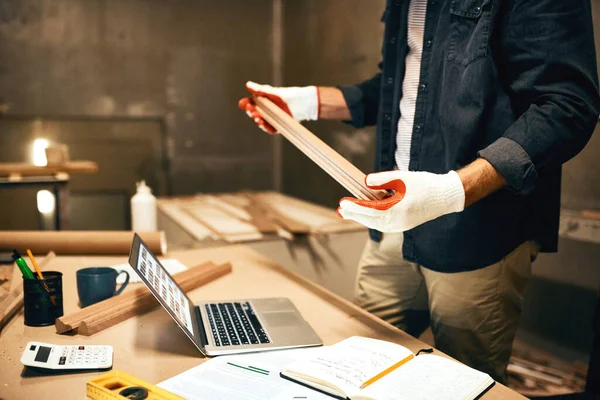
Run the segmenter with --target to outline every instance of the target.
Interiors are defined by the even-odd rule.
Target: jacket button
[[[393,80],[392,76],[391,78],[390,76],[387,80],[388,84],[392,84]]]
[[[421,92],[426,92],[427,90],[427,85],[425,84],[421,84],[420,87]]]
[[[432,43],[432,42],[431,40],[427,40],[425,43],[425,47],[429,47],[427,48],[431,47]]]
[[[477,13],[481,12],[481,6],[480,8],[479,6],[475,8],[475,13]]]
[[[415,131],[418,132],[420,132],[421,128],[421,125],[416,125],[415,127]]]
[[[396,42],[396,38],[395,37],[391,37],[393,38],[390,38],[390,43],[393,44]]]
[[[390,114],[385,114],[385,118],[388,122],[389,120],[390,122],[391,118]]]

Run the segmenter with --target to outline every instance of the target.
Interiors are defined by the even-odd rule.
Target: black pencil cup
[[[23,279],[24,299],[24,324],[30,326],[45,326],[54,324],[56,318],[63,316],[62,272],[47,271],[42,273],[45,279]]]

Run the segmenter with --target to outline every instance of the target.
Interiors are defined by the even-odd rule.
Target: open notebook
[[[366,399],[388,400],[417,399],[455,400],[459,399],[474,400],[494,384],[490,376],[452,360],[436,355],[415,355],[405,347],[389,342],[355,336],[328,347],[322,349],[313,357],[290,364],[281,373],[281,377],[341,399],[359,400]]]

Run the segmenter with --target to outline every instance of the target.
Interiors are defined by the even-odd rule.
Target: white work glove
[[[261,96],[266,97],[290,115],[297,121],[312,120],[317,120],[319,116],[319,95],[317,86],[297,87],[273,87],[269,85],[261,85],[250,81],[246,83],[247,90],[254,96]],[[278,132],[261,117],[256,108],[252,97],[248,97],[240,100],[238,104],[239,108],[246,112],[248,116],[254,120],[262,130],[273,135]]]
[[[393,190],[394,194],[382,200],[369,201],[346,197],[341,199],[339,204],[338,213],[342,218],[356,221],[370,228],[383,232],[403,232],[446,214],[464,211],[465,195],[462,182],[455,170],[445,174],[437,174],[426,172],[398,171],[387,171],[379,173],[369,174],[366,178],[366,183],[369,188],[376,189]]]

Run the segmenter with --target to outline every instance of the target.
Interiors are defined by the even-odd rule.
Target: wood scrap
[[[300,221],[294,218],[290,218],[289,216],[278,211],[276,207],[272,207],[272,205],[265,196],[266,193],[252,192],[247,192],[243,194],[248,197],[253,202],[251,206],[259,210],[270,219],[286,230],[295,233],[302,233],[307,234],[310,230],[310,226],[303,221]]]
[[[384,198],[388,192],[369,189],[365,184],[365,174],[325,143],[268,99],[264,97],[254,97],[257,109],[264,119],[277,129],[280,133],[352,194],[359,199],[368,200],[374,200]]]
[[[585,385],[586,371],[582,370],[578,363],[572,363],[566,362],[556,359],[556,356],[545,354],[539,349],[532,349],[526,353],[516,347],[507,369],[508,375],[508,386],[523,395],[529,397],[553,396],[562,394],[582,392]],[[517,346],[524,347],[522,343]]]
[[[265,233],[272,232],[276,232],[280,227],[272,221],[263,213],[259,210],[252,206],[252,204],[250,200],[242,196],[222,195],[218,196],[218,198],[223,201],[231,205],[235,205],[240,208],[243,208],[248,213],[250,217],[249,221],[257,227],[261,232]],[[239,206],[240,202],[237,202],[233,199],[243,199],[245,204],[244,206]]]
[[[269,207],[281,220],[285,221],[284,224],[288,224],[292,221],[293,224],[304,224],[306,227],[306,233],[315,233],[319,234],[358,230],[365,230],[364,226],[354,221],[342,219],[332,210],[318,205],[275,192],[264,192],[257,195],[265,205]]]
[[[249,212],[242,207],[240,207],[234,204],[230,204],[226,201],[218,198],[215,195],[198,195],[197,198],[205,202],[218,208],[222,211],[234,217],[247,222],[251,222],[252,218]]]
[[[10,263],[11,264],[0,264],[0,300],[7,296],[10,291],[11,287],[12,275],[13,277],[14,264]]]
[[[232,200],[235,196],[228,195],[220,196],[207,195],[202,197],[212,204],[220,208],[225,212],[229,214],[253,225],[262,233],[273,233],[277,231],[278,226],[271,221],[262,213],[247,204],[246,206],[240,206],[238,202]]]
[[[9,294],[0,303],[0,328],[10,321],[11,317],[17,313],[23,306],[24,302],[23,284],[19,281],[13,283],[13,287]],[[39,264],[41,271],[45,270],[55,257],[54,253],[50,251]],[[15,272],[17,276],[20,275]],[[19,270],[15,268],[15,271]]]
[[[582,216],[587,218],[596,219],[600,220],[600,211],[592,210],[582,210],[581,213]]]
[[[293,240],[295,234],[326,234],[365,230],[364,226],[353,221],[341,219],[332,209],[274,192],[241,192],[221,194],[199,194],[193,197],[158,199],[158,206],[160,210],[197,240],[218,239],[233,243],[261,240],[275,234],[287,240]]]
[[[172,220],[174,221],[197,240],[202,241],[213,238],[218,240],[218,236],[204,225],[194,218],[190,218],[189,214],[183,210],[181,206],[182,202],[178,199],[158,199],[157,203],[157,207]]]
[[[220,237],[231,243],[236,243],[244,241],[260,240],[263,236],[256,226],[232,216],[218,207],[208,203],[201,199],[197,199],[193,203],[183,206],[184,211],[194,218]]]
[[[144,286],[139,286],[134,289],[129,290],[122,294],[92,305],[74,313],[57,319],[55,325],[57,333],[64,333],[76,330],[80,334],[88,336],[105,329],[125,320],[154,308],[158,303],[150,291]],[[208,262],[174,275],[174,279],[185,293],[210,282],[232,271],[231,264],[216,265]]]

